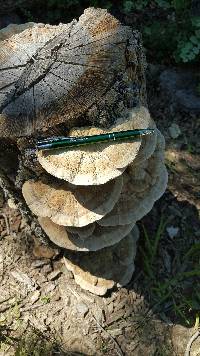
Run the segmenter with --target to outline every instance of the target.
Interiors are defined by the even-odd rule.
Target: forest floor
[[[6,202],[1,194],[0,227],[1,250],[0,256],[0,356],[16,355],[21,356],[38,355],[68,355],[72,354],[91,355],[184,355],[188,343],[193,335],[198,332],[200,311],[200,246],[199,195],[200,175],[199,136],[200,126],[197,114],[181,111],[169,102],[169,97],[162,92],[158,80],[159,76],[152,73],[152,68],[148,73],[148,95],[151,114],[166,139],[166,163],[169,174],[168,190],[154,206],[150,213],[139,222],[140,236],[136,261],[136,270],[128,287],[113,291],[105,297],[97,297],[88,292],[84,292],[74,281],[71,273],[66,270],[62,262],[62,253],[40,245],[26,230],[26,226],[18,211],[12,208],[12,202]],[[200,355],[200,336],[191,345],[191,356]],[[175,124],[177,125],[175,134],[169,128]]]

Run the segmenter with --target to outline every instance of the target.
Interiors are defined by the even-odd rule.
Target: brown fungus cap
[[[45,177],[41,180],[36,181],[32,180],[25,182],[22,188],[22,192],[27,204],[35,215],[43,217],[48,217],[55,223],[60,225],[81,227],[89,224],[101,218],[113,208],[119,197],[122,187],[122,176],[105,184],[100,186],[94,186],[90,187],[84,186],[75,186],[61,180],[58,180],[51,176]]]
[[[98,221],[99,224],[103,226],[111,226],[124,224],[128,224],[131,222],[135,222],[139,220],[151,210],[155,201],[161,197],[165,190],[167,185],[168,177],[167,171],[164,164],[164,137],[158,132],[156,149],[153,155],[148,160],[143,162],[139,165],[134,163],[128,167],[126,172],[123,175],[123,188],[119,199],[113,209],[108,214]]]
[[[137,226],[134,227],[130,234],[124,238],[118,243],[111,247],[105,248],[96,252],[84,253],[78,253],[74,254],[70,253],[66,253],[64,260],[66,266],[73,274],[76,282],[82,288],[89,291],[94,294],[98,295],[102,295],[106,294],[107,290],[113,288],[115,285],[119,287],[126,285],[131,280],[134,270],[134,260],[136,252],[136,243],[139,236],[139,232]]]
[[[39,222],[44,231],[55,244],[63,248],[76,251],[96,251],[115,244],[125,237],[132,229],[135,223],[125,225],[111,226],[101,226],[96,223],[94,223],[95,226],[94,231],[91,235],[83,239],[82,240],[78,234],[74,234],[69,232],[67,227],[62,226],[54,223],[48,218],[44,218],[40,217]]]
[[[37,153],[38,161],[47,172],[58,178],[66,180],[71,183],[77,185],[97,185],[105,183],[114,178],[122,174],[122,173],[130,163],[134,160],[138,153],[141,143],[141,139],[132,139],[120,142],[98,143],[86,146],[80,146],[76,148],[51,150],[47,151],[40,151]],[[70,131],[69,136],[84,136],[126,130],[132,130],[142,128],[147,128],[151,126],[151,119],[148,111],[145,107],[142,107],[131,110],[125,117],[119,118],[115,124],[108,129],[102,129],[93,127],[85,128],[76,128]]]

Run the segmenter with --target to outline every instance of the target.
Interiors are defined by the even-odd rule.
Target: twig
[[[45,306],[45,304],[43,303],[39,303],[41,304],[38,304],[30,306],[24,308],[20,308],[20,312],[25,312],[31,310],[33,310],[39,308],[43,306]]]
[[[4,303],[8,301],[14,297],[15,296],[10,296],[5,299],[1,300],[0,299],[0,304]]]
[[[112,335],[102,327],[96,319],[94,315],[93,314],[93,319],[94,319],[97,325],[101,330],[103,332],[112,340],[116,348],[117,354],[121,356],[124,356],[124,354],[119,345]]]
[[[80,299],[84,300],[84,302],[94,303],[93,302],[93,298],[90,298],[90,297],[86,295],[82,295],[84,294],[79,292],[80,293],[78,293],[72,289],[68,286],[67,285],[67,289],[79,300]]]
[[[10,305],[3,305],[5,306],[1,305],[0,308],[0,313],[3,313],[8,310],[13,306]]]
[[[192,344],[200,335],[200,331],[198,329],[194,335],[193,334],[189,341],[187,345],[186,350],[184,356],[190,356],[190,352]]]
[[[6,225],[7,235],[10,235],[10,228],[9,224],[8,219],[5,213],[1,213],[0,216],[2,216],[4,218]]]
[[[78,299],[82,298],[81,297],[78,293],[74,291],[68,286],[67,285],[67,289]]]

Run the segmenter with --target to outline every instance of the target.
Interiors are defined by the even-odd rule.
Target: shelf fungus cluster
[[[38,180],[30,179],[23,184],[22,191],[27,204],[32,211],[36,215],[42,228],[53,242],[67,251],[64,258],[66,266],[73,273],[75,280],[81,287],[99,295],[104,295],[110,287],[126,285],[131,279],[134,269],[134,259],[136,252],[136,244],[139,234],[136,222],[151,210],[154,203],[164,192],[167,182],[167,174],[164,162],[164,138],[156,128],[154,134],[135,140],[126,140],[122,142],[96,143],[95,145],[81,146],[71,149],[62,149],[38,151],[37,155],[40,163],[46,171]],[[105,130],[94,127],[74,128],[70,131],[70,135],[79,136],[84,134],[91,135],[98,132],[104,133],[120,130],[155,126],[151,119],[147,109],[143,107],[138,107],[116,121],[115,125]]]
[[[20,29],[2,41],[2,56],[0,63],[2,75],[0,125],[1,136],[16,141],[22,158],[25,139],[26,144],[30,138],[36,139],[66,132],[68,136],[79,137],[128,130],[154,128],[154,133],[134,139],[97,143],[79,147],[36,151],[36,166],[27,167],[36,174],[23,180],[22,193],[28,207],[37,218],[42,228],[52,242],[64,249],[64,261],[67,268],[73,273],[75,281],[84,289],[98,295],[104,295],[110,288],[123,286],[129,283],[134,271],[134,261],[139,233],[136,222],[151,210],[154,203],[164,193],[167,183],[167,173],[164,163],[164,138],[157,129],[147,109],[144,72],[145,65],[140,36],[128,26],[123,26],[105,10],[91,8],[86,10],[79,20],[66,25],[51,26],[28,24],[26,29]]]

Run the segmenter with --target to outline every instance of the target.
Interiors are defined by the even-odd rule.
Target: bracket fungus
[[[91,236],[94,231],[95,227],[95,224],[93,223],[90,224],[82,227],[78,227],[68,226],[67,225],[66,230],[71,233],[79,236],[81,238],[79,239],[84,239],[90,236]]]
[[[37,154],[38,160],[45,170],[52,175],[58,178],[66,180],[71,183],[77,185],[97,185],[105,183],[121,174],[137,155],[141,144],[141,138],[133,140],[127,140],[124,142],[98,143],[94,145],[79,147],[75,148],[72,150],[61,149],[40,151]],[[145,129],[150,127],[151,119],[148,110],[143,107],[132,109],[127,115],[124,112],[124,117],[118,119],[115,124],[106,130],[94,127],[86,128],[74,128],[69,132],[69,136],[75,137],[96,135],[111,132],[139,129],[141,127]]]
[[[19,151],[19,166],[15,182],[16,191],[23,190],[21,200],[32,218],[36,219],[51,241],[64,249],[64,261],[67,267],[73,274],[76,282],[84,289],[98,295],[104,295],[109,289],[126,285],[131,280],[134,269],[134,261],[139,233],[136,222],[149,212],[156,200],[163,194],[167,184],[167,173],[164,163],[164,138],[158,130],[148,111],[146,93],[145,72],[146,64],[140,34],[128,26],[124,26],[106,10],[90,8],[77,20],[56,26],[30,23],[4,30],[0,35],[1,44],[0,65],[0,137],[16,146]],[[112,141],[77,147],[38,151],[30,145],[34,142],[54,136],[82,136],[146,128],[154,128],[154,133],[134,139],[128,139],[118,142]]]
[[[134,163],[128,167],[127,171],[123,174],[123,187],[118,201],[110,212],[98,222],[103,226],[111,226],[124,224],[128,224],[133,221],[137,222],[139,220],[151,210],[155,201],[161,197],[165,190],[167,185],[168,177],[167,171],[164,164],[164,139],[161,133],[158,130],[156,148],[152,156],[144,163],[134,165]]]
[[[44,177],[44,179],[35,181],[31,180],[25,182],[22,188],[22,192],[27,204],[36,216],[48,217],[55,223],[60,225],[78,227],[84,226],[90,224],[95,221],[100,219],[109,212],[113,208],[119,197],[122,187],[122,178],[121,176],[101,186],[74,186],[62,180],[57,180],[53,177]]]
[[[93,293],[99,295],[104,295],[107,291],[115,286],[125,286],[130,280],[134,271],[134,259],[136,252],[136,245],[139,235],[138,228],[135,226],[130,234],[128,235],[118,243],[110,247],[102,249],[96,252],[92,252],[83,254],[74,254],[66,253],[64,260],[66,267],[73,273],[76,283],[80,285],[84,289],[88,290]]]
[[[117,243],[122,239],[128,234],[129,234],[135,224],[136,223],[131,223],[126,225],[104,226],[97,225],[99,224],[94,222],[94,230],[91,235],[86,237],[82,238],[77,234],[71,233],[67,227],[53,223],[49,218],[43,218],[38,218],[41,226],[44,230],[52,242],[53,242],[57,245],[66,249],[77,251],[96,251],[106,247],[111,246]]]

